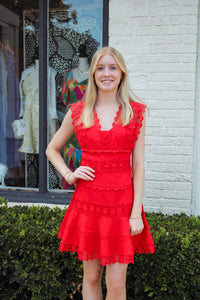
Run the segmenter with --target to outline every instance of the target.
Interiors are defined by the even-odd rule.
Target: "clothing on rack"
[[[20,86],[21,107],[19,117],[23,117],[25,124],[25,132],[24,136],[23,143],[19,150],[20,152],[31,153],[35,154],[39,153],[39,85],[37,80],[30,80],[31,76],[39,76],[38,69],[36,71],[35,66],[32,66],[25,70],[24,70],[21,77]],[[56,121],[57,117],[56,106],[56,91],[55,80],[56,72],[53,68],[49,67],[48,70],[48,97],[49,119],[49,138],[52,138],[56,131]]]

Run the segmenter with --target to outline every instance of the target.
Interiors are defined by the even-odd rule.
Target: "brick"
[[[195,88],[195,81],[191,82],[155,82],[149,81],[149,83],[148,87],[149,87],[153,90],[158,90],[158,91],[162,90],[166,90],[171,91],[171,90],[176,91],[193,91]]]
[[[187,182],[192,180],[192,175],[188,173],[178,173],[174,174],[165,172],[156,172],[150,171],[146,168],[145,176],[145,180],[156,180],[160,181],[160,177],[164,181],[174,182],[173,181]]]
[[[152,16],[163,16],[167,15],[174,16],[185,15],[187,11],[188,16],[189,15],[194,14],[195,16],[198,8],[198,6],[195,2],[195,5],[186,5],[188,6],[180,5],[176,5],[178,6],[172,5],[166,5],[166,4],[161,7],[156,7],[152,5],[149,5],[149,14]]]
[[[194,102],[195,95],[195,91],[179,91],[178,93],[175,91],[170,91],[170,94],[169,92],[165,90],[161,91],[157,91],[149,90],[148,94],[148,98],[146,99],[153,100],[177,100],[184,100],[188,101],[189,100],[193,100]]]
[[[145,211],[149,212],[162,213],[167,215],[171,215],[184,213],[188,215],[189,217],[190,213],[190,208],[186,209],[182,208],[184,209],[173,208],[169,208],[165,206],[159,207],[160,206],[154,207],[153,207],[145,205],[144,208],[145,206]]]
[[[147,136],[150,140],[153,137],[157,138],[158,137],[178,137],[192,137],[193,139],[193,128],[160,128],[147,126],[146,131],[146,142],[148,141],[147,138]],[[147,124],[148,126],[148,123]]]
[[[178,128],[176,127],[183,128],[193,128],[194,126],[194,120],[192,119],[187,119],[187,123],[185,120],[181,119],[165,119],[159,118],[153,119],[153,118],[148,120],[148,126],[154,127],[167,128]]]
[[[191,161],[187,165],[183,159],[182,163],[175,163],[177,162],[171,163],[163,163],[162,161],[162,165],[160,162],[150,162],[147,164],[147,168],[155,172],[179,173],[190,172],[192,172],[192,168]],[[186,187],[187,186],[184,182],[184,186]],[[167,185],[168,183],[166,182],[165,184]],[[179,184],[177,183],[176,183],[177,185]],[[170,184],[171,186],[171,183]]]
[[[172,15],[157,16],[149,17],[147,22],[145,22],[145,25],[183,25],[181,24],[189,25],[187,24],[192,25],[197,24],[197,17],[192,14],[193,15],[180,15],[170,16]]]
[[[178,136],[172,137],[161,137],[147,136],[146,139],[146,145],[155,146],[172,146],[170,145],[177,146],[190,146],[192,149],[193,143],[193,137],[176,137]]]
[[[187,72],[181,73],[176,73],[167,72],[163,73],[152,73],[148,75],[149,79],[149,81],[154,82],[174,82],[172,81],[181,82],[195,82],[195,75],[197,75],[193,72],[194,73],[185,73]]]
[[[163,198],[167,198],[181,200],[187,200],[191,198],[191,191],[185,191],[163,190],[159,188],[159,185],[157,189],[151,189],[145,188],[145,192],[147,195],[151,195],[151,197],[154,197],[162,199]]]
[[[149,147],[149,151],[153,154],[170,154],[177,155],[175,154],[184,155],[190,154],[191,156],[193,153],[193,149],[189,146],[168,146],[162,145],[164,146],[158,145],[160,146],[154,145],[153,145]]]
[[[193,1],[189,0],[151,0],[151,4],[156,7],[157,5],[157,7],[174,6],[188,6],[188,5],[190,6],[192,2],[192,5],[196,5],[197,7],[198,3],[198,0],[191,0]]]
[[[149,204],[150,204],[151,207],[159,207],[157,206],[164,207],[173,208],[184,209],[184,208],[188,209],[190,206],[190,202],[187,200],[180,200],[182,199],[176,200],[168,198],[167,200],[166,198],[162,199],[158,204],[158,199],[156,198],[150,197],[150,203],[148,203],[144,196],[144,205]]]
[[[190,100],[181,101],[177,100],[160,101],[152,100],[148,100],[146,103],[150,109],[150,114],[153,109],[162,109],[169,110],[169,113],[171,109],[179,109],[179,111],[186,110],[194,110],[194,101]]]
[[[158,45],[152,43],[151,47],[150,48],[151,53],[175,53],[179,54],[180,53],[196,53],[196,44],[192,43],[182,44],[183,43],[171,44],[172,43],[166,44],[161,44],[158,48]]]
[[[184,155],[176,154],[178,155],[166,154],[159,154],[155,155],[151,153],[148,151],[148,147],[146,147],[145,156],[145,165],[147,166],[148,172],[150,171],[151,173],[151,169],[148,168],[150,162],[151,164],[151,162],[160,163],[158,162],[165,164],[165,163],[169,163],[183,164],[188,164],[192,165],[193,157],[192,155]],[[160,177],[160,174],[159,175]]]
[[[192,44],[195,45],[196,43],[196,38],[197,38],[196,34],[192,33],[193,34],[186,34],[186,33],[183,35],[178,34],[176,35],[169,35],[171,34],[165,35],[160,35],[162,34],[155,35],[152,37],[151,38],[152,44],[156,45],[173,44],[180,44],[184,47],[188,47],[188,44]]]
[[[184,119],[186,122],[186,119],[193,119],[194,117],[194,110],[190,109],[191,110],[178,110],[172,109],[167,111],[164,109],[151,109],[151,113],[150,114],[151,118],[155,118],[172,119]]]

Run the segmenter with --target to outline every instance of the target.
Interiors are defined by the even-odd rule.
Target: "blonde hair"
[[[97,99],[98,88],[95,82],[94,75],[99,60],[104,54],[109,54],[113,56],[122,72],[122,78],[120,83],[118,87],[118,91],[117,96],[121,106],[121,110],[120,119],[124,126],[128,125],[130,121],[133,116],[133,111],[129,101],[133,99],[133,95],[137,99],[139,99],[133,92],[130,88],[128,78],[128,73],[123,57],[119,51],[114,48],[110,47],[104,47],[98,50],[97,50],[93,57],[91,62],[89,76],[87,89],[84,98],[85,102],[85,106],[81,117],[81,121],[86,129],[93,125],[93,113],[96,99]]]

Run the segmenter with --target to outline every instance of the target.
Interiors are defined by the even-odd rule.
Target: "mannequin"
[[[38,88],[39,84],[39,60],[37,59],[35,59],[35,63],[34,68],[30,74],[29,73],[28,79],[33,86],[37,86]]]
[[[79,48],[79,63],[78,67],[74,68],[73,71],[73,75],[74,79],[78,82],[80,82],[84,80],[88,79],[89,73],[89,65],[87,56],[86,52],[86,48],[84,44],[81,44]]]
[[[79,57],[79,63],[78,68],[77,66],[74,70],[73,68],[73,73],[74,77],[77,82],[80,82],[84,80],[88,79],[89,73],[89,69],[88,58],[86,57]]]

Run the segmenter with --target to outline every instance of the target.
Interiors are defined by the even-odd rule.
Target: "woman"
[[[72,251],[77,253],[79,259],[83,261],[84,272],[83,281],[83,300],[102,300],[101,280],[104,266],[106,266],[106,272],[107,300],[126,300],[126,275],[128,263],[134,262],[134,253],[154,253],[154,243],[152,239],[143,209],[142,203],[144,179],[144,147],[145,125],[144,115],[145,105],[132,100],[131,91],[128,84],[127,70],[122,55],[112,47],[104,47],[96,52],[91,62],[89,79],[84,101],[72,105],[60,128],[50,143],[46,152],[49,159],[66,180],[71,184],[77,182],[77,186],[68,209],[59,230],[58,237],[61,238],[60,251]],[[60,150],[74,131],[82,150],[81,166],[72,172],[67,168],[60,154]]]

